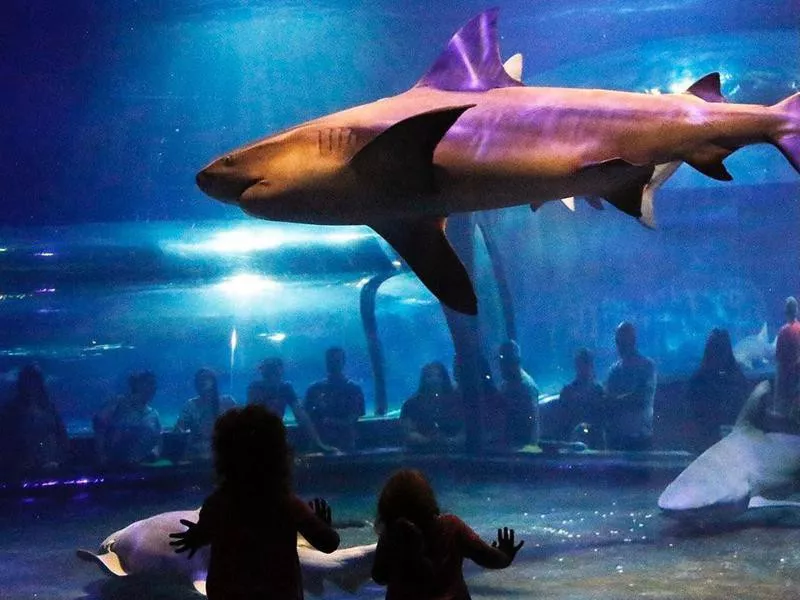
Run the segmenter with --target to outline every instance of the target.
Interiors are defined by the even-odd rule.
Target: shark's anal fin
[[[721,89],[721,85],[720,74],[717,72],[713,72],[706,75],[697,81],[688,88],[685,93],[696,96],[708,102],[712,102],[723,103],[727,101],[722,94]]]
[[[399,194],[435,192],[435,174],[433,162],[433,156],[437,145],[460,116],[475,104],[461,106],[449,107],[423,113],[399,121],[378,135],[363,147],[350,161],[349,165],[364,182],[376,182],[390,192]]]
[[[722,161],[732,153],[732,150],[711,144],[707,144],[684,159],[687,163],[698,171],[707,176],[720,181],[730,181],[734,178],[727,170]]]
[[[455,311],[470,315],[477,315],[477,300],[471,283],[465,268],[449,243],[444,232],[446,218],[420,218],[375,222],[368,224],[389,243],[406,262],[427,288],[444,304]]]
[[[516,80],[505,70],[500,58],[497,30],[497,21],[498,9],[494,8],[479,14],[471,20],[454,34],[448,45],[429,70],[417,83],[415,87],[427,87],[450,91],[484,91],[495,88],[521,86],[520,81]]]

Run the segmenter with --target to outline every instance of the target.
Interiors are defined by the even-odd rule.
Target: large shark
[[[468,314],[477,313],[477,301],[468,275],[444,235],[447,215],[530,203],[535,208],[550,200],[584,197],[596,206],[600,197],[649,226],[654,224],[653,193],[684,162],[710,177],[725,181],[732,179],[722,160],[743,146],[763,142],[774,144],[800,173],[800,93],[770,107],[725,103],[717,73],[701,78],[684,93],[659,95],[588,89],[526,87],[501,64],[496,29],[497,9],[479,14],[456,33],[429,71],[407,92],[315,119],[225,154],[197,173],[197,184],[206,194],[225,202],[238,204],[245,212],[264,219],[330,225],[367,224],[387,240],[434,295],[450,308]]]
[[[77,551],[78,558],[99,564],[106,572],[119,576],[135,574],[174,575],[193,585],[200,593],[205,594],[205,583],[210,553],[208,546],[202,548],[190,559],[184,554],[177,554],[170,544],[169,533],[185,530],[182,519],[197,522],[200,510],[161,513],[133,523],[109,536],[102,542],[98,553],[82,550]],[[298,536],[298,553],[302,571],[304,588],[315,595],[321,595],[326,580],[347,591],[353,592],[370,578],[376,544],[372,544],[340,549],[330,554],[325,554],[312,548],[302,538]]]
[[[786,496],[797,489],[800,479],[800,435],[778,432],[766,432],[757,425],[765,403],[771,395],[769,382],[764,382],[758,385],[748,400],[732,432],[699,455],[663,492],[658,499],[658,506],[669,516],[684,520],[704,521],[734,518],[750,508],[778,505],[800,506],[800,504],[786,500]]]

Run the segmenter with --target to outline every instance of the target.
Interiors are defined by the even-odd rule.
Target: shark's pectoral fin
[[[727,170],[722,161],[732,153],[732,150],[711,144],[707,144],[684,159],[688,164],[700,172],[707,176],[720,181],[730,181],[734,178]]]
[[[418,82],[415,87],[426,87],[451,91],[484,91],[495,88],[521,86],[522,84],[505,70],[500,58],[497,30],[497,8],[485,11],[476,16],[454,34],[447,47],[429,70]]]
[[[407,263],[422,282],[442,303],[455,311],[470,315],[477,315],[477,300],[471,283],[465,268],[449,243],[444,232],[446,218],[422,218],[375,222],[368,224],[389,243]]]
[[[721,85],[720,74],[717,72],[713,72],[706,75],[697,81],[688,88],[685,93],[694,95],[708,102],[727,102],[721,91]]]
[[[762,496],[757,495],[750,498],[748,505],[748,509],[761,508],[793,508],[797,509],[800,508],[800,502],[788,500],[775,500],[766,498]]]
[[[349,166],[364,183],[375,182],[388,193],[401,195],[413,193],[432,193],[436,191],[433,158],[436,147],[447,132],[464,112],[475,105],[471,104],[439,109],[415,115],[398,122],[381,133],[364,146],[350,161]]]
[[[89,551],[78,549],[75,554],[82,560],[96,563],[108,573],[117,576],[127,576],[128,574],[122,565],[119,557],[116,553],[111,551],[101,554],[96,554]]]

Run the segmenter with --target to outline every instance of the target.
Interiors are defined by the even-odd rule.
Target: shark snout
[[[247,186],[236,181],[232,180],[217,172],[213,164],[196,173],[196,183],[200,190],[212,198],[228,203],[236,203],[239,197]]]

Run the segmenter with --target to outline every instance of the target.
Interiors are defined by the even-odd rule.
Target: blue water
[[[168,424],[191,390],[192,373],[203,364],[217,369],[224,388],[240,400],[259,360],[269,353],[282,354],[299,394],[323,373],[322,351],[333,343],[347,347],[349,375],[363,386],[371,407],[373,380],[357,307],[362,279],[389,268],[396,255],[367,229],[332,230],[283,225],[260,227],[237,209],[208,199],[193,185],[195,171],[221,152],[302,121],[407,89],[428,67],[454,30],[486,6],[478,2],[394,3],[193,2],[92,3],[80,0],[64,5],[13,2],[0,8],[0,74],[6,86],[0,141],[3,215],[0,219],[0,371],[8,384],[20,364],[33,359],[43,363],[53,395],[74,430],[81,430],[100,404],[121,388],[129,369],[150,367],[157,371],[160,386],[155,404]],[[610,207],[600,214],[579,203],[576,215],[550,204],[534,215],[524,206],[490,215],[512,293],[525,366],[544,393],[556,393],[571,377],[571,356],[580,345],[594,350],[601,379],[614,358],[613,329],[624,318],[637,324],[642,351],[656,360],[662,380],[685,378],[696,365],[709,329],[726,326],[735,342],[768,324],[771,338],[781,323],[783,297],[800,291],[800,207],[797,175],[774,147],[756,146],[739,151],[726,162],[736,181],[721,184],[683,166],[665,186],[657,203],[658,230],[648,231]],[[526,84],[678,92],[709,71],[721,71],[724,94],[733,102],[774,103],[797,90],[800,77],[797,3],[787,0],[757,6],[749,2],[616,0],[603,2],[500,2],[500,32],[503,57],[522,51]],[[441,310],[411,274],[401,273],[382,286],[377,305],[378,325],[385,350],[389,407],[395,410],[415,389],[420,366],[434,358],[451,363],[453,351]],[[484,352],[492,363],[504,333],[488,261],[479,243],[477,284],[483,315]]]

